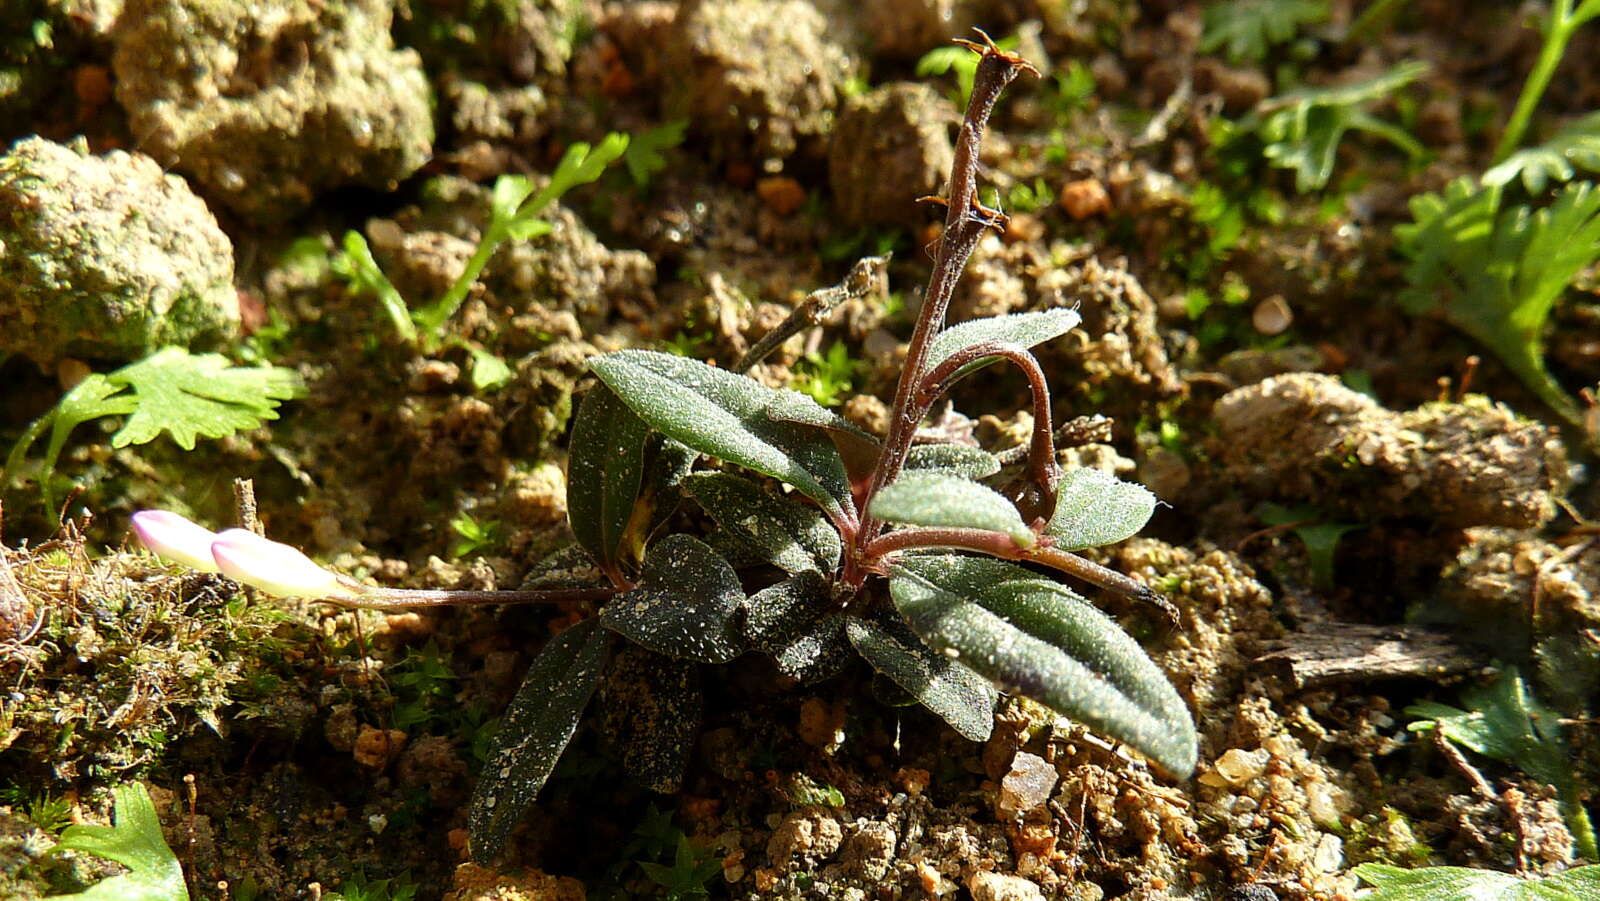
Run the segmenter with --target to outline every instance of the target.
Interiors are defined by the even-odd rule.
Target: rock
[[[842,843],[842,830],[838,822],[826,813],[816,808],[806,808],[794,812],[785,817],[774,830],[768,842],[767,853],[771,864],[780,871],[786,871],[798,856],[809,865],[830,859]]]
[[[1221,457],[1235,481],[1260,496],[1308,501],[1364,518],[1417,515],[1454,529],[1487,524],[1523,528],[1544,524],[1555,512],[1554,500],[1565,490],[1568,463],[1558,437],[1542,425],[1516,417],[1509,409],[1476,396],[1457,403],[1433,403],[1405,413],[1393,412],[1326,375],[1302,373],[1274,377],[1227,394],[1216,405]]]
[[[967,887],[974,901],[1044,901],[1044,896],[1037,884],[1020,877],[990,872],[977,871],[967,881]]]
[[[319,192],[346,184],[385,189],[414,172],[430,157],[433,132],[429,88],[416,52],[395,49],[389,32],[393,7],[385,0],[352,0],[336,3],[296,0],[261,5],[234,0],[129,0],[115,35],[116,96],[128,112],[130,132],[152,155],[195,179],[205,191],[241,215],[264,223],[285,219],[307,208]]]
[[[968,35],[976,11],[973,4],[949,0],[861,0],[858,5],[864,30],[875,56],[911,60],[946,44],[952,35]]]
[[[1009,772],[1002,778],[997,806],[999,816],[1012,817],[1029,812],[1045,804],[1058,781],[1058,774],[1054,766],[1037,755],[1023,751],[1016,754],[1011,762]]]
[[[444,901],[585,901],[586,893],[580,881],[569,877],[556,877],[537,870],[524,870],[515,876],[507,875],[470,863],[463,863],[455,869],[452,891],[444,895]]]
[[[939,194],[954,159],[949,126],[957,120],[951,103],[927,84],[897,83],[876,88],[847,102],[834,129],[829,152],[829,173],[835,209],[845,223],[856,226],[897,225],[914,228],[924,224],[931,218],[926,204],[917,203],[917,197]]]
[[[0,161],[0,351],[25,354],[44,365],[70,355],[134,361],[165,345],[200,345],[237,337],[240,321],[239,301],[232,283],[234,264],[231,245],[206,206],[179,177],[166,175],[151,157],[115,151],[98,158],[37,137],[19,141]]]
[[[829,132],[840,86],[851,73],[854,64],[842,48],[828,39],[829,24],[816,8],[804,0],[696,0],[681,8],[665,52],[666,70],[676,75],[668,81],[666,107],[674,116],[688,116],[709,140],[715,158],[789,157],[805,142],[821,138]]]
[[[884,879],[893,863],[897,839],[894,829],[888,823],[872,821],[863,824],[845,842],[842,855],[842,863],[847,873],[864,881],[875,882]]]

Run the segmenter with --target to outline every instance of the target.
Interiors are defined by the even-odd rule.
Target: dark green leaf
[[[584,548],[576,544],[569,544],[540,559],[530,570],[518,588],[524,590],[603,587],[608,584],[592,557]]]
[[[590,360],[590,368],[650,426],[694,449],[787,482],[823,506],[833,520],[842,520],[851,496],[848,478],[841,457],[829,439],[797,424],[773,420],[765,411],[781,393],[752,380],[693,360],[657,352],[633,350],[609,354]]]
[[[1077,326],[1082,319],[1075,309],[1058,308],[1044,311],[981,318],[958,324],[942,331],[931,341],[926,371],[931,371],[948,358],[967,347],[990,342],[1006,342],[1029,348],[1058,337]],[[975,361],[961,370],[964,375],[1000,358],[990,357]]]
[[[616,596],[603,607],[598,618],[604,626],[638,644],[669,657],[707,663],[725,663],[744,651],[736,615],[745,598],[737,572],[705,543],[686,535],[674,534],[654,544],[646,555],[640,587]]]
[[[890,584],[894,602],[914,630],[933,650],[948,653],[1005,690],[1027,696],[1137,749],[1175,776],[1188,777],[1197,761],[1197,738],[1188,710],[1176,691],[1136,642],[1110,620],[1071,591],[1018,566],[987,558],[930,555],[901,557],[892,568]]]
[[[937,470],[970,479],[980,479],[996,474],[1001,468],[998,459],[981,449],[954,444],[926,444],[914,446],[910,451],[904,466],[905,470]]]
[[[783,674],[804,683],[820,681],[834,675],[848,663],[852,655],[843,627],[846,617],[838,613],[833,603],[828,580],[815,572],[804,572],[752,595],[747,602],[744,633],[750,646],[772,656]]]
[[[567,491],[569,522],[578,541],[603,567],[616,563],[638,497],[644,465],[644,450],[648,427],[605,384],[597,384],[579,405],[570,444]]]
[[[1141,485],[1122,481],[1102,471],[1090,468],[1080,468],[1065,472],[1060,481],[1055,511],[1045,531],[1056,539],[1057,546],[1067,550],[1096,547],[1121,541],[1139,532],[1150,519],[1158,502],[1154,495]]]
[[[834,527],[814,508],[770,494],[751,481],[726,473],[704,472],[691,475],[685,481],[686,490],[721,526],[726,536],[742,544],[760,560],[771,563],[791,573],[808,572],[831,573],[837,568],[842,551],[840,539]]]
[[[607,635],[592,618],[576,624],[555,637],[535,658],[519,690],[511,702],[490,747],[489,758],[475,790],[469,812],[470,850],[472,860],[486,866],[502,849],[510,833],[540,791],[570,740],[597,684],[606,653]]]
[[[612,752],[640,784],[656,792],[671,793],[679,791],[687,761],[699,730],[703,703],[698,664],[674,659],[625,642],[616,650],[599,686],[599,732]]]
[[[848,637],[854,647],[876,671],[890,678],[926,708],[941,718],[966,739],[973,741],[987,741],[993,727],[993,710],[999,694],[987,680],[959,662],[929,648],[903,623],[887,617],[881,623],[850,616],[846,626]]]
[[[845,668],[855,655],[845,633],[845,623],[851,618],[843,614],[832,614],[821,619],[811,628],[772,655],[780,673],[805,685],[827,680],[835,676]]]
[[[1364,897],[1367,901],[1595,901],[1600,898],[1600,866],[1577,867],[1555,876],[1538,879],[1528,879],[1493,871],[1455,867],[1433,867],[1413,870],[1368,862],[1355,868],[1354,874],[1377,889]]]
[[[880,490],[873,498],[870,509],[871,515],[885,521],[933,527],[982,529],[1007,534],[1019,545],[1026,547],[1036,543],[1036,536],[1023,521],[1015,506],[1001,494],[979,483],[940,471],[905,471],[898,480]]]
[[[809,396],[793,391],[783,391],[776,394],[767,405],[766,413],[774,420],[799,424],[822,429],[839,454],[852,484],[862,486],[869,482],[881,450],[881,443],[873,436],[817,403]]]

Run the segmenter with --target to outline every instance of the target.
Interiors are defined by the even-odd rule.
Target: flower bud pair
[[[219,572],[236,581],[278,597],[349,598],[361,593],[359,585],[319,566],[294,547],[270,540],[244,529],[231,529],[216,533],[170,511],[149,510],[135,513],[132,518],[133,528],[142,545],[162,557],[201,572]]]

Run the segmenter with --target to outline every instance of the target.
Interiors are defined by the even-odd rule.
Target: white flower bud
[[[252,586],[276,597],[350,597],[356,593],[335,574],[320,567],[298,549],[288,545],[270,540],[243,529],[231,529],[218,534],[211,545],[211,553],[220,571],[236,581]]]
[[[217,534],[175,513],[162,510],[145,510],[132,515],[132,526],[137,537],[144,546],[161,557],[201,572],[219,572],[211,550],[211,543],[218,538]]]

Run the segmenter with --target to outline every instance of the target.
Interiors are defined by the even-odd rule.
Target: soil
[[[1417,0],[1365,40],[1344,39],[1365,4],[1344,0],[1254,61],[1202,50],[1202,5],[1024,0],[525,0],[293,3],[0,0],[0,57],[0,147],[20,147],[0,165],[0,296],[0,442],[7,445],[89,372],[108,372],[166,342],[296,369],[308,388],[265,427],[183,451],[166,440],[113,449],[113,418],[74,430],[57,467],[79,490],[48,510],[27,476],[0,485],[0,897],[26,899],[82,888],[116,868],[92,857],[48,854],[63,822],[106,823],[112,785],[146,783],[196,899],[718,899],[1350,899],[1362,862],[1555,873],[1580,862],[1554,787],[1504,762],[1445,748],[1409,727],[1417,701],[1448,702],[1513,665],[1564,719],[1567,762],[1585,799],[1600,774],[1594,717],[1600,673],[1600,551],[1592,445],[1482,348],[1438,317],[1405,312],[1395,234],[1410,196],[1483,169],[1540,42],[1526,5]],[[662,346],[728,367],[808,293],[839,281],[859,257],[892,250],[887,290],[844,303],[821,328],[791,339],[752,374],[770,385],[813,385],[835,342],[857,363],[837,405],[854,424],[882,433],[943,211],[915,199],[942,190],[960,111],[956,77],[918,74],[918,59],[971,23],[1008,38],[1042,71],[1002,98],[981,161],[1010,224],[980,245],[959,286],[951,320],[1077,305],[1082,328],[1036,351],[1056,392],[1055,415],[1110,418],[1062,460],[1142,481],[1166,502],[1142,536],[1092,554],[1172,600],[1180,622],[1111,597],[1103,607],[1144,644],[1196,714],[1202,765],[1190,781],[1167,780],[1138,756],[1023,698],[1005,698],[988,742],[970,743],[923,709],[887,705],[860,659],[829,680],[803,685],[760,657],[660,671],[638,651],[602,687],[612,713],[585,722],[496,869],[466,863],[466,807],[492,731],[535,651],[592,607],[479,607],[386,614],[256,597],[223,578],[164,565],[128,542],[131,512],[165,507],[220,529],[237,518],[233,479],[250,479],[267,533],[354,577],[402,587],[494,589],[566,577],[566,453],[571,414],[596,352]],[[549,173],[567,146],[614,131],[659,144],[657,165],[617,166],[552,209],[550,233],[503,245],[432,355],[401,341],[373,298],[340,274],[344,232],[357,229],[404,298],[440,295],[477,246],[496,175]],[[1292,173],[1219,143],[1219,125],[1292,88],[1364,78],[1409,59],[1431,64],[1424,78],[1367,108],[1425,143],[1425,160],[1352,132],[1341,144],[1328,188],[1299,194]],[[964,385],[926,428],[997,453],[1028,439],[1027,383],[997,367]],[[1600,274],[1590,270],[1557,305],[1546,342],[1549,367],[1571,394],[1600,382]],[[1399,636],[1399,657],[1444,645],[1447,667],[1356,661],[1327,680],[1299,678],[1283,649],[1346,628]],[[1578,32],[1537,118],[1555,124],[1595,106],[1600,26]],[[636,748],[627,736],[662,691],[702,695],[700,722],[673,722],[679,749]],[[674,891],[656,876],[687,860],[704,871]],[[504,362],[509,375],[486,386],[485,356]]]

